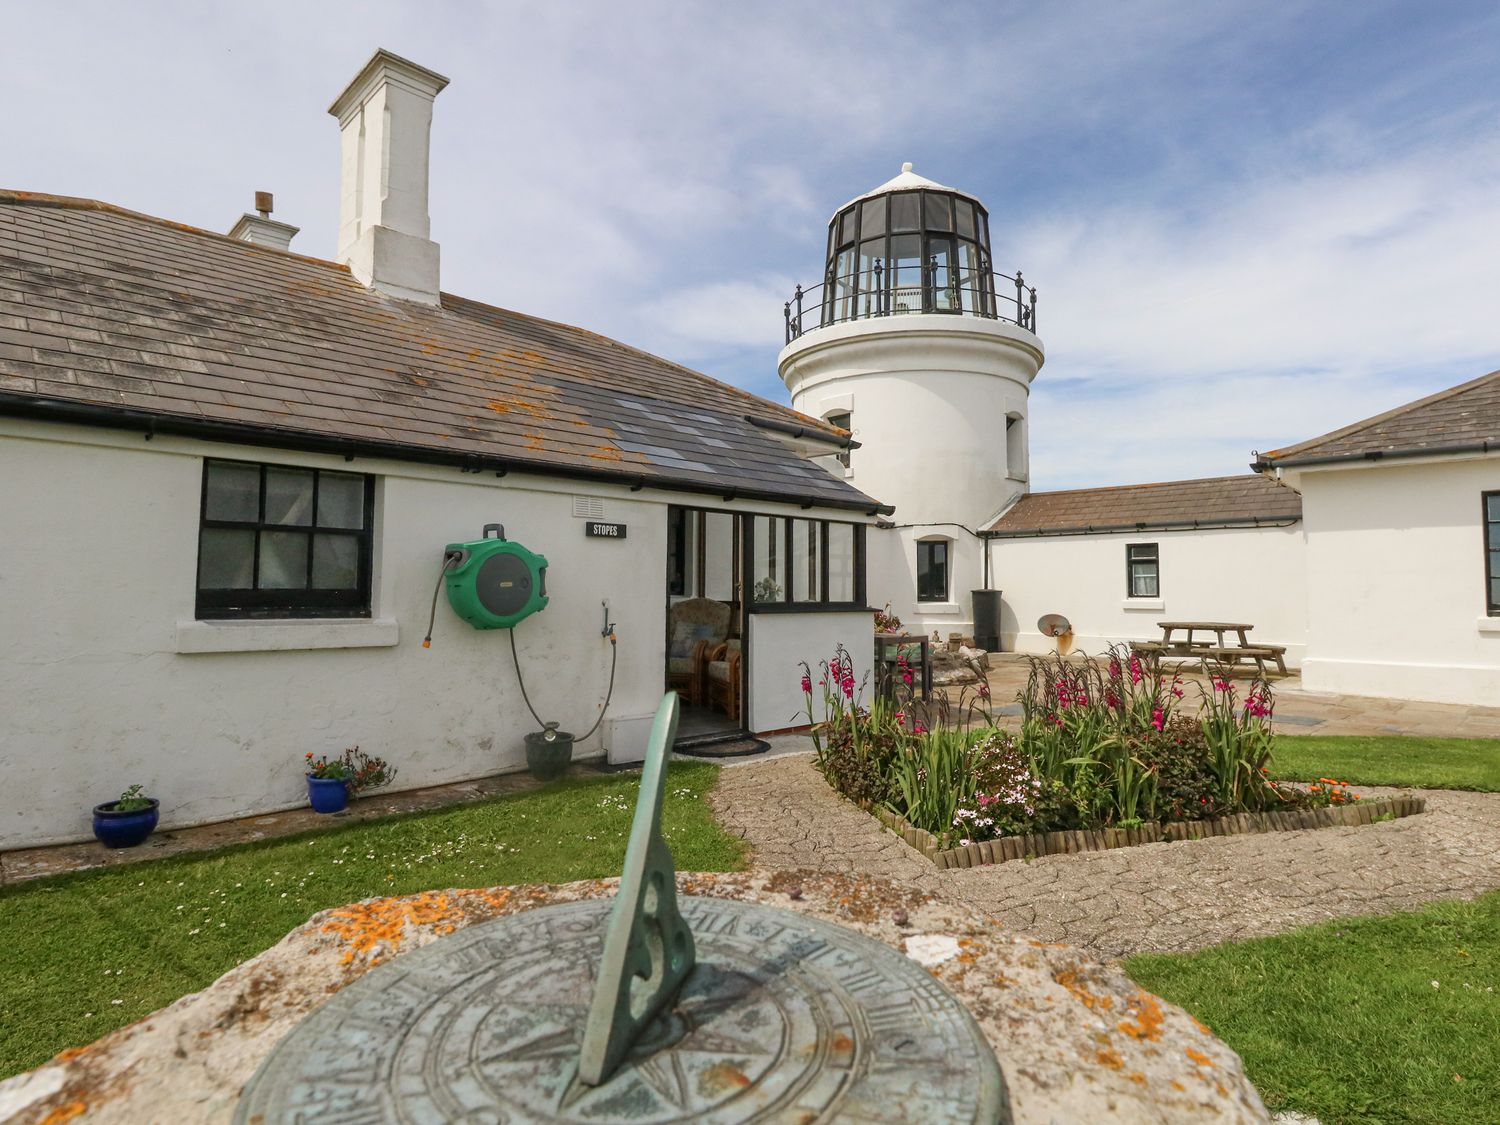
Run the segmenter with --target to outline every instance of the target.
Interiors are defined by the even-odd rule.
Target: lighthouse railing
[[[909,261],[889,263],[876,259],[860,270],[838,275],[831,270],[821,283],[810,286],[797,285],[791,298],[784,303],[785,343],[791,343],[809,330],[845,322],[908,314],[931,314],[971,316],[1011,323],[1035,333],[1037,329],[1037,289],[1026,282],[1021,271],[1011,275],[986,270],[963,273],[951,262],[932,257],[919,266]]]

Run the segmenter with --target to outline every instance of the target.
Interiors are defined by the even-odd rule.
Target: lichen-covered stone
[[[816,872],[755,870],[738,874],[679,875],[679,893],[767,903],[843,924],[915,956],[971,1010],[995,1051],[1007,1081],[1016,1122],[1264,1122],[1266,1114],[1236,1055],[1187,1013],[1136,987],[1123,972],[1069,947],[1050,945],[1005,930],[978,913],[884,882]],[[317,914],[276,946],[233,969],[208,988],[87,1046],[66,1052],[34,1072],[0,1083],[0,1118],[15,1125],[51,1125],[76,1119],[92,1123],[227,1122],[243,1086],[276,1043],[322,1000],[376,965],[476,922],[540,906],[611,894],[614,880],[441,892],[363,902]],[[912,1121],[923,1121],[921,1107],[912,1107]]]

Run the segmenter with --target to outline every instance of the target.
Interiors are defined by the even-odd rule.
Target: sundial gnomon
[[[234,1120],[249,1125],[295,1122],[364,1125],[388,1122],[506,1125],[523,1122],[995,1122],[1009,1119],[1004,1083],[992,1052],[969,1014],[926,970],[882,943],[842,927],[787,910],[725,899],[676,896],[671,855],[659,830],[666,755],[677,728],[677,697],[668,694],[655,719],[619,892],[613,900],[588,900],[539,908],[472,926],[376,968],[337,993],[282,1040],[245,1089]]]

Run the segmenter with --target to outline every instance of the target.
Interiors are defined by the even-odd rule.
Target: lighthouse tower
[[[786,343],[777,365],[797,410],[850,429],[860,445],[828,463],[865,493],[896,507],[888,525],[870,533],[867,566],[869,599],[877,608],[888,601],[910,631],[975,634],[974,591],[1000,586],[1003,576],[989,572],[987,552],[978,532],[1028,490],[1028,389],[1045,359],[1036,331],[1036,295],[1023,278],[993,272],[987,208],[975,197],[915,175],[909,162],[896,177],[839,208],[829,223],[825,272],[821,284],[797,291],[786,309]],[[993,619],[981,600],[978,636],[994,635]]]

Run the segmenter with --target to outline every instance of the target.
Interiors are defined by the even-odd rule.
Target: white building
[[[1500,706],[1500,371],[1317,438],[1260,456],[1256,468],[1302,493],[1310,640],[1303,664],[1303,685],[1312,690]]]
[[[166,828],[305,804],[302,758],[358,745],[398,766],[402,788],[520,769],[528,715],[502,630],[475,631],[440,604],[431,650],[421,644],[447,544],[479,539],[488,523],[547,558],[547,608],[514,628],[527,688],[539,712],[580,735],[598,718],[612,667],[606,620],[618,633],[618,668],[605,723],[577,752],[631,761],[642,753],[651,715],[685,652],[668,602],[686,594],[714,594],[727,609],[718,637],[735,641],[734,691],[699,700],[733,731],[792,727],[802,704],[797,665],[847,645],[865,671],[870,658],[863,559],[866,528],[885,508],[807,458],[848,446],[846,433],[612,340],[442,292],[427,208],[428,129],[442,76],[380,51],[333,105],[342,136],[342,214],[336,262],[285,250],[296,228],[247,214],[229,238],[87,200],[0,192],[0,769],[0,849],[87,837],[89,807],[138,782],[161,800]],[[786,593],[758,605],[747,587]]]

